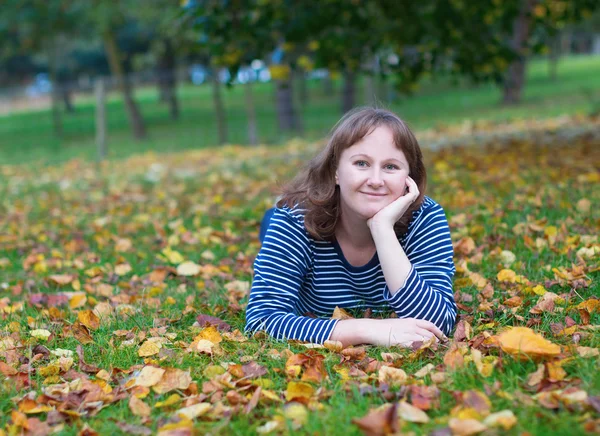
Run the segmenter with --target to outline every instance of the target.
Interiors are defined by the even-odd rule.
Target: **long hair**
[[[406,233],[414,211],[418,210],[423,202],[426,186],[426,172],[420,147],[416,138],[404,121],[391,111],[369,107],[358,107],[346,113],[331,130],[327,144],[324,149],[312,159],[308,163],[292,181],[283,188],[283,192],[276,207],[298,207],[304,210],[305,227],[310,235],[317,240],[332,240],[335,234],[335,230],[340,218],[340,193],[335,181],[335,175],[341,154],[346,149],[360,141],[378,127],[385,126],[392,130],[395,146],[404,153],[409,165],[409,175],[417,184],[420,194],[393,228],[398,237]]]

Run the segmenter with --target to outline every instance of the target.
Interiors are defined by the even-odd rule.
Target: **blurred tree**
[[[3,6],[3,11],[0,15],[0,36],[6,36],[2,40],[8,42],[5,47],[5,54],[42,54],[48,66],[48,70],[52,87],[52,109],[54,134],[61,137],[63,132],[60,99],[64,102],[67,111],[73,111],[70,96],[70,89],[67,82],[70,77],[66,61],[69,49],[69,37],[78,32],[81,25],[80,17],[82,12],[82,6],[76,2],[64,1],[24,0],[6,0]]]
[[[171,0],[148,0],[142,9],[137,2],[130,3],[130,14],[135,17],[138,22],[146,28],[150,34],[150,50],[154,58],[160,100],[168,104],[171,119],[179,118],[179,105],[176,92],[177,80],[177,59],[190,53],[194,49],[190,46],[192,42],[188,33],[182,30],[180,25],[181,5]]]
[[[512,104],[520,101],[525,80],[525,68],[528,55],[543,51],[549,35],[554,33],[568,22],[576,22],[600,6],[597,0],[480,0],[473,2],[462,0],[424,0],[417,2],[398,2],[394,0],[376,0],[386,17],[393,22],[387,39],[399,55],[399,60],[394,67],[401,91],[409,92],[414,89],[420,77],[447,71],[456,76],[466,76],[476,82],[491,80],[503,86],[503,103]]]
[[[128,17],[127,12],[131,11],[126,2],[108,2],[100,0],[92,0],[87,11],[87,19],[102,39],[111,72],[115,79],[122,93],[133,136],[139,140],[146,138],[146,130],[144,121],[133,95],[133,90],[127,72],[131,57],[124,57],[117,40],[119,29],[127,29]]]

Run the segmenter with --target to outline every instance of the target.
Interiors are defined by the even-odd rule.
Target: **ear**
[[[335,181],[336,185],[339,185],[339,181],[338,172],[336,169],[335,176]]]

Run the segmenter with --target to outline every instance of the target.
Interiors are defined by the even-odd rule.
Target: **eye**
[[[397,165],[393,164],[387,164],[383,167],[387,170],[396,170],[400,168]]]
[[[359,167],[367,167],[368,165],[368,163],[366,161],[362,160],[357,160],[359,161],[355,161],[354,164],[355,165]]]

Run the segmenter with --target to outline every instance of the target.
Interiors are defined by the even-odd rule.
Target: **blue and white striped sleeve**
[[[272,217],[261,248],[254,263],[254,275],[246,315],[245,333],[247,334],[262,330],[277,340],[298,340],[321,344],[329,338],[338,320],[322,319],[299,316],[295,313],[298,293],[312,263],[312,252],[310,242],[302,221],[293,216],[289,210],[277,208]]]
[[[452,280],[455,272],[455,266],[453,260],[453,249],[449,227],[444,211],[441,206],[430,199],[426,199],[427,203],[409,230],[403,248],[412,265],[411,269],[404,285],[392,296],[386,285],[384,295],[390,306],[400,318],[416,318],[431,321],[447,335],[453,330],[457,309],[453,294]]]

